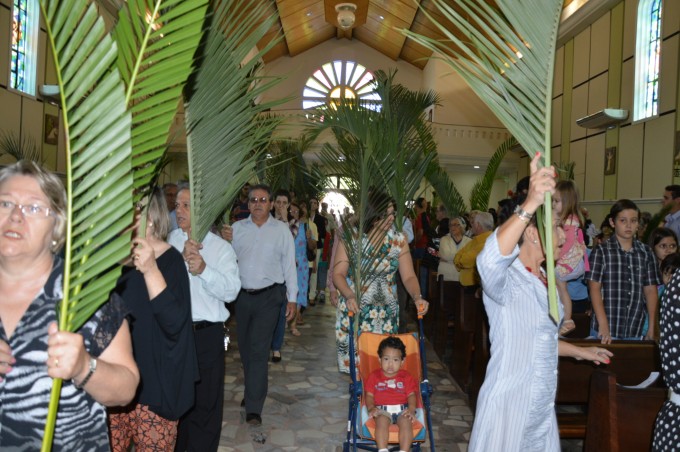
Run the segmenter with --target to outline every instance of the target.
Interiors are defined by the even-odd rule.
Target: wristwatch
[[[74,379],[71,380],[76,389],[81,389],[85,386],[96,370],[97,366],[97,359],[92,357],[91,356],[89,363],[89,371],[86,376],[81,382],[79,385]]]

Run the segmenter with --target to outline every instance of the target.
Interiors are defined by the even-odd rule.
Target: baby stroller
[[[353,313],[349,312],[349,338],[350,374],[352,381],[349,387],[350,394],[347,436],[343,446],[343,452],[356,451],[358,449],[377,452],[378,449],[374,440],[375,424],[374,419],[369,418],[363,397],[362,382],[371,372],[380,366],[377,350],[380,343],[387,335],[364,332],[359,334],[357,341],[357,349],[359,353],[359,361],[358,376],[355,361],[355,351],[353,329]],[[433,392],[432,387],[428,381],[424,342],[422,316],[418,315],[419,334],[413,333],[394,335],[400,338],[406,347],[406,360],[403,368],[408,371],[419,382],[420,392],[417,396],[417,409],[416,414],[418,421],[413,424],[413,442],[411,450],[417,452],[421,451],[421,446],[429,432],[430,451],[435,452],[434,438],[430,413],[430,397]],[[392,446],[398,443],[398,429],[396,425],[391,425],[389,433],[390,450],[399,450],[399,446]]]

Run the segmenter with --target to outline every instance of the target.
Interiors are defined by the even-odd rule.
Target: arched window
[[[636,48],[635,88],[634,99],[634,109],[633,121],[641,120],[658,115],[659,67],[661,48],[661,28],[662,0],[640,0],[638,8],[637,21]]]
[[[325,105],[332,106],[338,99],[359,99],[370,108],[379,109],[381,100],[378,94],[374,92],[372,73],[362,65],[349,61],[336,60],[325,64],[314,72],[307,82],[303,91],[303,109],[313,108]]]
[[[10,79],[10,88],[35,96],[36,88],[37,57],[39,18],[39,7],[38,0],[14,0],[13,4]]]

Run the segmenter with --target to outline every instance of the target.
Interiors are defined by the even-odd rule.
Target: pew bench
[[[556,398],[556,405],[558,409],[557,419],[561,438],[587,438],[587,429],[591,378],[597,369],[601,368],[615,374],[619,383],[625,385],[635,385],[645,380],[651,372],[660,371],[660,358],[657,344],[652,341],[617,341],[607,345],[602,345],[599,340],[566,340],[571,343],[578,346],[596,346],[608,349],[614,354],[609,365],[603,364],[599,366],[587,361],[578,361],[572,358],[560,357],[558,367],[558,382]],[[580,408],[581,412],[561,412],[560,407],[567,406]]]
[[[585,452],[633,452],[650,450],[652,441],[655,422],[658,413],[667,398],[667,389],[660,386],[652,386],[645,388],[627,388],[617,384],[617,376],[610,372],[598,370],[592,376],[590,388],[590,395],[585,446]]]

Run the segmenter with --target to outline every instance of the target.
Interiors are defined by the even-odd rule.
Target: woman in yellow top
[[[457,253],[454,259],[454,263],[460,274],[459,278],[462,286],[476,286],[480,284],[480,279],[476,269],[476,263],[477,255],[481,252],[488,237],[491,233],[494,227],[493,218],[491,214],[487,212],[480,212],[474,216],[471,225],[473,236],[472,240]]]

